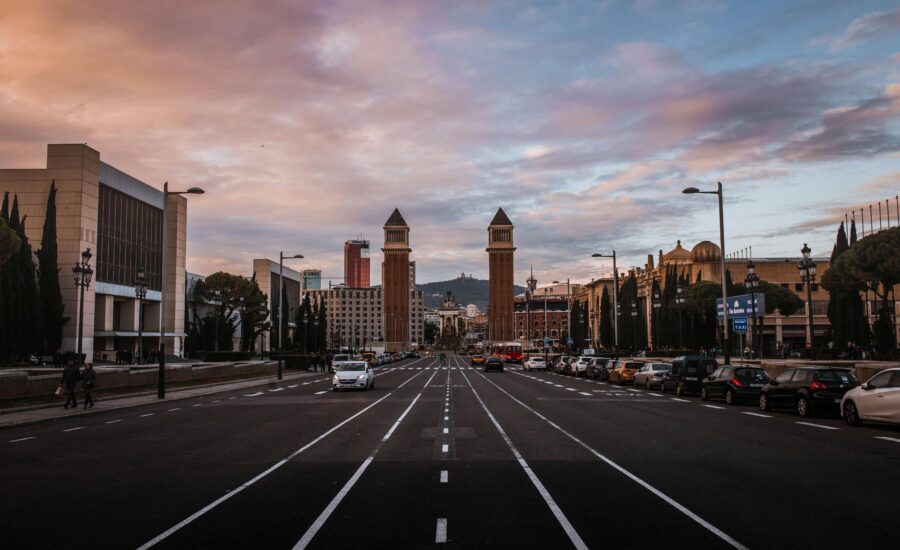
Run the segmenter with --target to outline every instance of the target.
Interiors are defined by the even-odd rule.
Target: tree
[[[59,282],[59,270],[57,260],[58,251],[57,247],[56,214],[56,189],[54,180],[51,184],[46,210],[41,243],[41,247],[37,253],[39,264],[38,272],[40,293],[41,316],[45,350],[52,352],[59,350],[62,344],[63,326],[67,320],[64,316],[64,307]]]
[[[4,265],[8,260],[18,252],[21,242],[16,232],[10,228],[8,224],[4,218],[0,217],[0,266]]]
[[[685,302],[684,307],[689,319],[690,330],[686,331],[691,349],[709,348],[717,345],[718,325],[716,300],[721,297],[721,285],[708,281],[701,281],[685,288],[684,293]]]
[[[613,315],[609,293],[605,285],[602,291],[600,305],[600,324],[599,329],[601,345],[605,348],[609,348],[613,346],[615,342],[613,323]]]
[[[9,216],[9,225],[17,234],[21,242],[19,250],[9,261],[9,296],[11,304],[6,322],[6,331],[9,335],[7,342],[13,352],[21,356],[33,352],[42,353],[39,291],[32,249],[26,235],[27,216],[19,217],[17,196],[14,196]]]
[[[758,292],[765,295],[765,310],[766,314],[771,314],[777,309],[780,311],[781,315],[788,316],[792,315],[800,309],[805,307],[805,302],[795,294],[788,289],[777,284],[773,284],[763,280],[759,280]]]
[[[11,355],[11,342],[10,338],[11,326],[14,321],[11,310],[14,297],[12,290],[12,283],[11,279],[12,267],[9,260],[17,254],[21,245],[21,241],[17,233],[8,225],[9,215],[9,195],[7,191],[4,195],[0,215],[0,359],[7,358]]]
[[[231,350],[235,331],[240,320],[241,331],[240,345],[241,351],[250,351],[260,333],[269,328],[260,312],[267,302],[267,297],[260,289],[255,279],[250,279],[224,272],[216,272],[197,284],[194,290],[194,302],[211,305],[210,316],[197,318],[188,329],[188,338],[194,338],[189,347],[186,341],[186,348],[193,351],[208,351],[214,349],[217,341],[219,350]]]

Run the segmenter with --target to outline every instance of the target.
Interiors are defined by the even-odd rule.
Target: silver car
[[[671,365],[667,363],[648,363],[636,372],[634,376],[634,387],[645,387],[647,390],[660,386],[663,378],[668,371],[671,370]]]
[[[365,390],[374,388],[375,380],[374,369],[365,361],[347,361],[335,365],[335,373],[333,377],[333,391],[337,392],[344,389],[358,389]]]
[[[870,378],[867,382],[848,391],[842,396],[841,409],[842,415],[849,425],[858,425],[864,420],[900,424],[900,368],[890,368],[882,371]]]

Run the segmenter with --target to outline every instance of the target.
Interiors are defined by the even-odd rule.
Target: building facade
[[[303,289],[316,290],[321,289],[321,280],[322,272],[318,269],[304,269],[302,271]]]
[[[386,344],[387,351],[403,351],[408,349],[410,340],[409,329],[411,325],[410,308],[410,266],[409,227],[396,207],[384,226],[384,265],[382,275],[382,284],[384,296],[384,320]]]
[[[370,287],[370,244],[368,240],[347,240],[344,246],[344,285],[350,288],[366,288]]]
[[[98,151],[82,144],[52,144],[48,146],[46,169],[0,169],[0,192],[17,198],[21,215],[28,215],[26,233],[31,243],[40,243],[51,183],[56,185],[57,230],[59,279],[66,317],[70,318],[63,328],[62,350],[76,351],[79,308],[79,289],[74,284],[71,268],[80,261],[82,252],[89,248],[92,254],[93,281],[84,293],[82,351],[89,360],[114,360],[116,351],[137,351],[138,324],[143,328],[143,346],[145,350],[157,350],[160,342],[160,319],[164,318],[166,353],[181,356],[185,331],[185,275],[187,200],[181,195],[169,195],[165,205],[163,192],[102,161]],[[139,266],[145,267],[148,289],[142,308],[136,298],[134,284]],[[159,306],[165,286],[165,312]],[[163,228],[163,208],[167,219]]]
[[[537,288],[533,274],[529,279],[526,292],[516,296],[514,300],[514,314],[515,338],[523,342],[526,348],[543,348],[546,342],[551,347],[565,344],[569,335],[571,308],[578,294],[582,292],[582,286],[578,284],[557,283],[549,286]]]
[[[489,292],[488,315],[488,338],[492,341],[508,341],[514,338],[515,331],[513,325],[514,297],[514,254],[515,250],[513,238],[514,225],[500,207],[488,228],[488,245],[487,250],[489,258]]]

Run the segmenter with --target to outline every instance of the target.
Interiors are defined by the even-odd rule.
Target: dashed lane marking
[[[323,391],[315,392],[314,395],[319,395],[324,394],[328,392],[328,390],[321,390]]]
[[[726,408],[724,407],[715,405],[707,404],[702,404],[701,406],[714,409],[723,410]]]
[[[73,427],[75,428],[71,428],[63,430],[63,432],[69,432],[76,431],[84,429],[84,427]]]
[[[192,405],[192,407],[198,407],[204,405],[201,403],[196,404]]]
[[[37,438],[34,436],[29,436],[27,437],[11,440],[10,439],[9,443],[17,443]]]
[[[447,444],[442,444],[442,453],[448,453],[449,451],[449,445]]]
[[[670,398],[671,400],[679,402],[690,402],[690,400],[678,398]]]
[[[823,425],[814,423],[806,422],[801,422],[799,421],[794,423],[797,424],[821,429],[832,430],[839,430],[839,428],[831,426]]]
[[[122,419],[115,419],[117,420],[113,420],[105,422],[105,424],[110,424],[122,422]]]
[[[147,417],[152,416],[156,413],[148,413],[140,415],[140,419],[141,418]]]
[[[758,413],[746,411],[742,411],[741,414],[742,414],[763,418],[772,418],[772,415],[769,415]]]
[[[875,439],[877,439],[895,442],[900,443],[900,438],[896,438],[885,436],[875,436]]]
[[[435,536],[435,543],[447,543],[447,518],[438,518],[437,520]]]
[[[268,390],[270,392],[275,392],[282,391],[285,389],[283,388],[277,388]]]
[[[179,406],[178,408],[173,408],[166,411],[168,412],[173,412],[180,411],[181,409]]]
[[[227,398],[229,399],[227,400],[232,400],[237,399],[237,396],[231,396]]]
[[[448,434],[449,432],[449,428],[445,428],[447,427],[443,428],[443,432],[444,434]]]
[[[440,473],[440,483],[448,483],[448,471],[443,469]]]
[[[580,395],[588,396],[590,397],[594,395],[592,393],[584,392],[579,392]]]
[[[258,392],[250,394],[246,394],[243,396],[248,397],[253,397],[261,395],[265,394],[264,393],[260,391],[261,392]]]
[[[297,387],[299,385],[297,384],[292,384],[294,385],[290,385],[287,387],[292,389]]]

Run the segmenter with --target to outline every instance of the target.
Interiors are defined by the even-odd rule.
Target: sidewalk
[[[82,391],[78,391],[79,409],[63,409],[63,399],[51,405],[27,406],[0,412],[0,429],[17,426],[114,410],[175,401],[275,383],[277,378],[273,375],[253,379],[209,384],[184,388],[167,389],[165,400],[158,399],[155,391],[125,395],[99,399],[94,407],[86,410],[82,408]],[[282,382],[318,376],[327,375],[327,372],[305,372],[284,374]]]

